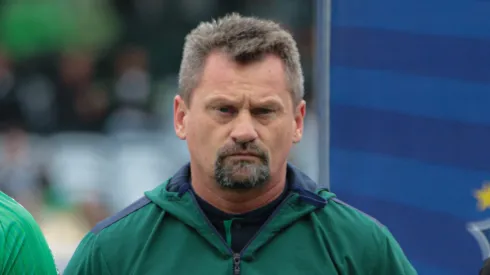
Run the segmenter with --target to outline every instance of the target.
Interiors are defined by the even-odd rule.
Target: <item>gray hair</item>
[[[205,60],[213,50],[222,50],[237,62],[244,64],[258,61],[266,54],[272,54],[281,58],[285,65],[286,76],[292,98],[295,104],[299,103],[304,95],[304,78],[300,61],[300,55],[295,41],[290,33],[285,30],[278,24],[272,21],[259,19],[254,17],[244,17],[235,12],[212,22],[202,22],[186,36],[179,76],[179,94],[186,102],[190,101],[192,92],[199,83]]]

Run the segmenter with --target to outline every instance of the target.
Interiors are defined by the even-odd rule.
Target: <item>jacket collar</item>
[[[290,190],[299,194],[299,196],[304,202],[320,208],[326,205],[326,199],[316,193],[321,190],[319,190],[316,183],[305,174],[295,167],[288,163],[287,168],[286,180]],[[170,180],[166,186],[166,192],[174,192],[181,196],[191,190],[190,177],[191,172],[190,169],[190,164],[188,163],[178,170]]]

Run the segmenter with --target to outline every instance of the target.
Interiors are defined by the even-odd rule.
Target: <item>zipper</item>
[[[194,193],[190,191],[190,194],[196,206],[208,225],[211,229],[219,238],[228,250],[231,256],[232,254],[233,258],[233,274],[236,275],[240,275],[240,269],[241,257],[240,253],[234,253],[231,248],[224,239],[214,226],[207,217],[199,205],[196,198]]]
[[[288,200],[294,195],[292,194],[290,194],[283,199],[283,200],[276,208],[264,223],[258,230],[255,234],[248,242],[241,251],[240,254],[242,257],[245,251],[248,247],[256,238],[269,222],[272,220],[287,201]]]
[[[207,217],[199,205],[195,196],[193,192],[190,192],[190,194],[196,206],[199,210],[199,211],[204,218],[207,224],[211,229],[219,238],[226,247],[231,255],[233,255],[233,252],[231,248],[223,238],[221,235]]]
[[[250,245],[256,238],[265,227],[272,219],[282,207],[294,194],[289,194],[277,207],[255,234],[248,242],[240,252],[241,253],[234,253],[231,248],[224,239],[207,217],[199,205],[195,196],[193,192],[189,192],[196,206],[208,225],[219,238],[222,242],[228,249],[230,253],[233,257],[233,275],[240,275],[241,271],[240,264],[241,266],[241,258],[246,250]]]
[[[240,273],[240,269],[241,257],[240,253],[234,253],[233,258],[233,274],[235,275],[239,275]]]
[[[233,259],[234,271],[234,275],[239,275],[241,270],[240,269],[241,258],[246,250],[250,245],[257,237],[260,233],[265,227],[276,215],[283,206],[292,196],[292,194],[289,194],[289,195],[285,197],[281,203],[276,207],[273,212],[264,223],[257,231],[255,234],[248,242],[243,248],[240,253],[235,253]]]

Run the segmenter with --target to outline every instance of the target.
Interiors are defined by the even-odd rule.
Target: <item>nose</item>
[[[231,137],[235,143],[245,143],[254,141],[258,136],[257,132],[254,125],[253,119],[248,112],[240,112],[240,114],[235,118],[235,122],[232,129],[231,133]]]

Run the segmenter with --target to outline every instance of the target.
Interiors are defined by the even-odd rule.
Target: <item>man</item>
[[[44,237],[39,227],[30,213],[18,203],[0,191],[0,274],[11,275],[23,274],[46,275],[58,274],[52,254]]]
[[[177,137],[187,141],[191,162],[165,183],[151,191],[126,209],[96,226],[82,241],[67,267],[65,274],[308,274],[345,274],[408,275],[417,274],[388,230],[365,215],[339,201],[327,190],[317,188],[315,183],[298,170],[287,164],[288,155],[293,144],[301,140],[306,107],[303,99],[303,78],[297,46],[291,35],[272,22],[232,14],[213,22],[201,24],[186,37],[179,77],[179,92],[174,101],[174,124]]]

